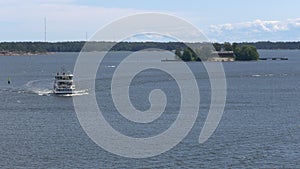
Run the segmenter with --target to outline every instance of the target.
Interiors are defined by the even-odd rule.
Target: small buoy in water
[[[11,80],[9,76],[8,78],[8,84],[12,83],[11,82]]]

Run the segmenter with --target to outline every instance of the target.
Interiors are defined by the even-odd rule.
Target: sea
[[[76,94],[71,96],[57,96],[52,93],[54,75],[62,69],[73,72],[79,53],[57,53],[50,55],[18,56],[0,56],[0,168],[135,168],[300,168],[300,54],[300,50],[259,50],[260,57],[287,57],[289,60],[270,60],[239,62],[222,62],[226,77],[227,91],[226,102],[223,115],[214,133],[203,143],[199,144],[199,135],[209,111],[211,100],[211,84],[207,71],[201,62],[189,62],[185,63],[194,75],[199,89],[200,96],[199,111],[195,123],[185,138],[168,151],[146,158],[131,158],[115,154],[100,146],[90,138],[81,125],[74,107],[73,99],[87,96],[94,92],[99,107],[108,123],[117,131],[130,137],[139,138],[153,137],[167,130],[177,118],[180,108],[181,90],[173,76],[161,70],[155,69],[147,69],[137,74],[132,80],[128,90],[132,104],[137,110],[144,111],[150,108],[149,95],[153,89],[159,89],[165,93],[167,101],[166,107],[161,117],[150,123],[138,123],[128,120],[119,113],[112,98],[111,89],[112,77],[120,64],[131,52],[112,52],[106,55],[99,66],[94,82],[94,87],[78,90]],[[153,60],[150,56],[139,58],[136,65]],[[173,64],[171,61],[165,64]],[[7,83],[9,78],[11,83]]]

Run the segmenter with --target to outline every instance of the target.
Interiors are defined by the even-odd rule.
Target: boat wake
[[[252,77],[285,77],[289,75],[285,73],[280,73],[282,74],[256,74],[250,76]]]
[[[25,84],[25,88],[29,91],[42,96],[48,96],[52,94],[53,94],[53,92],[51,88],[53,84],[53,80],[51,79],[44,79],[42,80],[36,80],[30,81]]]

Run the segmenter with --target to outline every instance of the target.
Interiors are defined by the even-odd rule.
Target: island
[[[228,42],[226,42],[223,44],[216,43],[212,45],[208,44],[206,44],[200,45],[195,47],[195,45],[191,47],[187,47],[182,50],[178,48],[178,49],[175,50],[175,60],[190,61],[223,61],[221,62],[228,61],[247,61],[258,60],[259,58],[259,54],[255,46],[247,45],[239,45],[235,43],[232,44]]]

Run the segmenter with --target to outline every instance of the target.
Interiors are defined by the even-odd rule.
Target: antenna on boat
[[[64,64],[61,68],[61,73],[65,73],[65,69],[66,71],[65,66]]]

